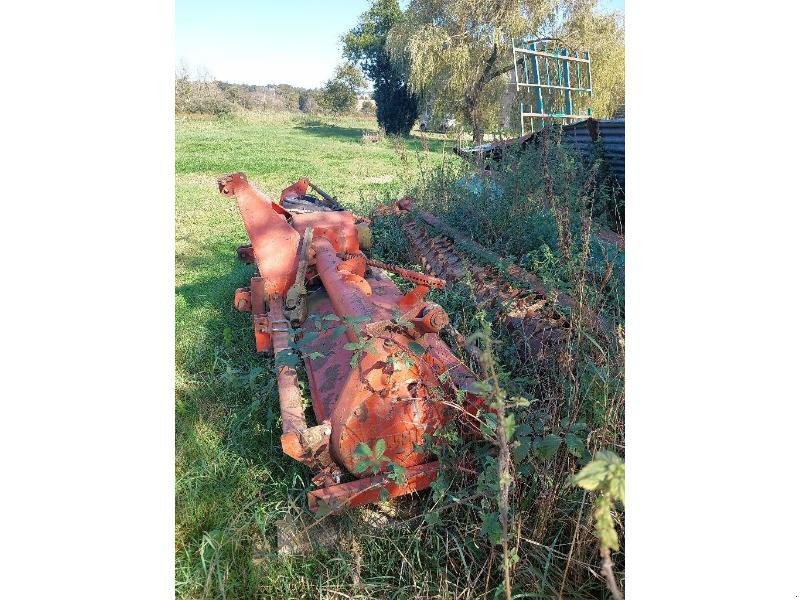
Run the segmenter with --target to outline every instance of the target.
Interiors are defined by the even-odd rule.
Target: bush
[[[375,116],[376,112],[376,105],[374,101],[370,100],[364,100],[361,105],[360,112],[365,115],[371,116]]]
[[[299,88],[285,84],[260,86],[249,84],[237,84],[221,81],[212,81],[209,75],[199,81],[191,81],[188,77],[188,71],[183,70],[176,79],[176,113],[228,114],[238,107],[247,111],[272,112],[299,111],[308,113],[319,111],[318,90]]]
[[[307,114],[317,112],[319,109],[319,104],[313,93],[310,91],[304,91],[299,94],[298,105],[300,111]]]
[[[230,114],[233,110],[235,104],[226,95],[215,82],[191,81],[184,77],[176,79],[175,98],[175,113],[187,113],[212,114],[217,116]]]
[[[356,66],[348,62],[337,67],[333,77],[324,84],[320,103],[325,110],[334,114],[341,114],[353,111],[356,107],[359,93],[365,85],[363,77]]]
[[[288,110],[299,110],[299,99],[301,93],[299,89],[287,84],[280,84],[276,86],[276,92],[279,98],[281,99],[283,107]]]
[[[408,135],[418,115],[418,106],[416,97],[408,94],[407,86],[396,79],[380,82],[375,88],[374,96],[377,107],[376,115],[379,125],[390,135]]]
[[[252,110],[257,108],[257,101],[254,93],[249,91],[243,86],[229,86],[224,91],[225,96],[228,101],[247,110]],[[222,88],[222,86],[218,83],[218,87]]]

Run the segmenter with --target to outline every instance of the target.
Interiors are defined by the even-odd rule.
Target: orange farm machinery
[[[239,258],[258,267],[248,287],[235,290],[234,307],[251,313],[256,351],[274,353],[283,433],[281,439],[283,452],[313,469],[315,489],[308,494],[309,507],[316,511],[322,503],[332,509],[365,504],[424,489],[437,477],[438,464],[426,449],[430,436],[448,420],[471,421],[458,415],[475,412],[484,402],[476,390],[476,378],[441,339],[439,333],[450,321],[440,305],[425,299],[429,290],[445,286],[445,280],[371,260],[362,251],[369,243],[369,221],[341,208],[337,201],[304,178],[283,191],[277,203],[252,186],[242,172],[219,178],[219,192],[237,202],[251,243],[238,249]],[[314,424],[307,418],[295,368],[298,354],[302,356],[309,385]],[[406,294],[385,273],[390,272],[414,284]],[[305,195],[310,186],[322,196],[322,200]]]

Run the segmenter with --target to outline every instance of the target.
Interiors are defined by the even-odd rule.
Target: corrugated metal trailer
[[[596,142],[600,142],[599,151],[609,170],[624,192],[625,180],[625,118],[601,120],[590,118],[579,122],[561,127],[561,143],[569,146],[584,156],[591,156],[597,151]],[[514,147],[524,147],[531,143],[537,144],[545,130],[529,133],[514,139],[501,141],[468,148],[454,148],[454,152],[466,160],[473,160],[479,155],[483,156],[484,161],[499,160],[505,151]]]
[[[620,186],[624,189],[625,181],[625,118],[601,120],[589,119],[580,122],[562,127],[562,144],[567,144],[582,154],[587,156],[591,153],[595,142],[600,142],[600,151],[603,159]]]

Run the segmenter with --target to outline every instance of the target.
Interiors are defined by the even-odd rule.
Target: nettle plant
[[[346,342],[342,348],[353,352],[350,362],[351,369],[356,367],[364,355],[376,353],[373,338],[361,335],[361,324],[371,320],[369,316],[343,317],[333,314],[329,314],[321,317],[315,313],[308,316],[314,325],[314,330],[308,331],[302,333],[298,330],[294,330],[290,347],[284,354],[283,360],[292,366],[299,364],[301,356],[313,359],[323,357],[322,353],[311,350],[310,345],[321,334],[326,323],[340,323],[332,329],[332,336],[334,340],[342,336],[350,329],[356,338],[354,342]],[[397,368],[408,368],[413,362],[412,357],[400,348],[386,358]],[[413,326],[396,308],[390,325],[400,329]],[[411,341],[408,348],[419,357],[425,353],[425,348],[417,342]],[[293,355],[294,359],[288,358],[289,354]]]
[[[472,512],[480,525],[480,534],[493,546],[500,546],[502,558],[501,566],[506,597],[511,596],[511,572],[520,559],[516,548],[509,543],[513,508],[511,498],[519,463],[531,450],[533,443],[529,426],[517,423],[515,410],[529,407],[530,400],[522,396],[511,396],[501,385],[502,376],[492,354],[491,326],[482,320],[482,327],[466,341],[467,346],[480,346],[479,366],[483,380],[476,383],[472,391],[485,399],[485,406],[472,415],[463,408],[464,393],[457,395],[457,404],[452,408],[463,411],[462,418],[453,420],[426,441],[429,451],[436,456],[444,468],[431,486],[433,506],[424,517],[429,526],[443,525],[442,515],[445,507],[457,507]],[[471,424],[473,427],[456,427],[456,421]],[[469,474],[459,481],[458,473]],[[466,521],[462,512],[459,520]]]
[[[612,512],[614,506],[618,501],[624,508],[625,502],[625,467],[621,458],[611,451],[599,451],[594,457],[573,479],[573,484],[596,493],[593,515],[595,519],[595,531],[602,551],[606,549],[620,550],[619,539],[614,524]]]
[[[611,451],[601,451],[571,480],[574,485],[595,493],[593,516],[595,521],[595,531],[603,561],[602,568],[608,586],[615,600],[621,600],[622,594],[617,585],[611,562],[610,550],[619,551],[620,545],[614,522],[613,511],[615,503],[620,503],[624,509],[625,501],[625,468],[622,459]]]

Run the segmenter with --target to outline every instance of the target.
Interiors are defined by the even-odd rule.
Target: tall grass
[[[487,572],[487,582],[497,590],[506,584],[498,569],[498,547],[513,543],[511,578],[515,594],[543,597],[605,594],[598,544],[592,533],[591,500],[570,481],[597,450],[610,449],[624,456],[624,254],[596,237],[597,229],[614,227],[617,213],[601,164],[593,156],[581,157],[560,146],[557,139],[545,138],[541,144],[508,154],[488,177],[474,177],[464,165],[445,164],[427,173],[413,193],[419,207],[436,213],[445,223],[504,257],[504,262],[521,265],[535,272],[551,289],[570,293],[581,307],[602,315],[606,327],[599,331],[584,320],[587,310],[570,311],[569,337],[553,359],[533,362],[513,351],[512,334],[498,325],[496,310],[476,302],[469,278],[433,296],[448,310],[455,327],[468,335],[478,331],[491,340],[482,346],[495,348],[489,360],[494,373],[487,391],[514,422],[503,429],[496,420],[484,424],[487,431],[507,430],[512,453],[511,480],[505,507],[494,498],[501,490],[496,474],[503,444],[455,441],[454,457],[463,457],[465,444],[477,461],[471,473],[459,474],[459,465],[453,465],[442,499],[469,497],[471,502],[456,502],[430,527],[457,530],[463,523],[480,522],[483,526],[468,537],[471,547],[469,572]],[[390,223],[376,222],[379,249],[403,261],[403,240],[385,241]],[[624,567],[624,551],[613,556],[618,567]],[[481,256],[467,256],[474,264],[485,264]],[[486,365],[472,364],[476,371],[486,373]]]

